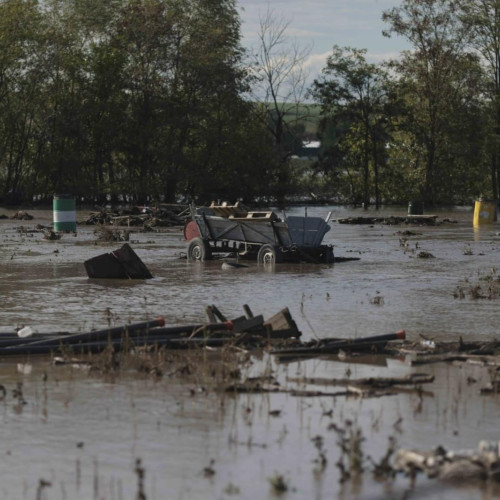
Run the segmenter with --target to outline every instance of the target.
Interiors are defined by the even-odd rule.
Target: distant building
[[[314,160],[318,159],[321,146],[321,141],[313,140],[315,141],[303,141],[298,157],[302,160]]]

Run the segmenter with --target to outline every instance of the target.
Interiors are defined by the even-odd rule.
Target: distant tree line
[[[145,203],[195,200],[201,203],[217,199],[279,203],[311,197],[338,202],[376,204],[422,200],[427,204],[466,203],[480,195],[497,199],[500,189],[500,0],[408,0],[383,14],[389,36],[399,36],[410,42],[412,50],[402,53],[398,59],[379,64],[368,63],[365,50],[334,46],[324,69],[309,90],[304,88],[307,50],[285,44],[287,24],[268,13],[260,22],[260,47],[253,53],[242,49],[239,16],[233,0],[0,0],[0,198],[5,202],[49,200],[54,193],[70,193],[85,203]],[[307,132],[308,111],[320,106],[319,131],[322,147],[317,161],[305,162],[296,160]]]
[[[243,62],[238,14],[231,0],[45,0],[1,0],[0,5],[0,196],[7,200],[20,194],[26,199],[48,199],[55,193],[72,193],[81,200],[98,203],[108,200],[142,203],[160,200],[171,202],[179,198],[240,197],[247,199],[268,195],[271,183],[266,169],[272,168],[273,149],[254,107],[243,97],[248,90],[249,78]]]
[[[386,36],[400,36],[411,44],[411,50],[403,52],[398,59],[378,65],[367,63],[365,51],[344,47],[334,47],[322,74],[314,83],[313,94],[322,107],[322,134],[325,146],[322,159],[315,166],[315,179],[323,178],[324,187],[343,197],[366,205],[417,199],[429,205],[467,203],[479,196],[498,199],[500,182],[500,0],[404,0],[401,5],[383,13],[383,18],[387,25]]]

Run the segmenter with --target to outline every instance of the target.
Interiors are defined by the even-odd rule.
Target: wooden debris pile
[[[375,377],[356,379],[335,379],[302,377],[298,378],[288,377],[287,381],[293,383],[294,387],[282,387],[273,377],[261,378],[249,378],[242,382],[233,383],[225,388],[225,392],[240,393],[286,393],[295,397],[356,397],[369,398],[387,396],[411,392],[418,393],[420,397],[426,395],[422,389],[422,385],[434,382],[434,376],[422,373],[414,373],[403,377]],[[311,385],[319,385],[327,387],[334,386],[341,387],[341,390],[329,391],[306,388]]]
[[[283,309],[265,321],[263,315],[254,315],[249,306],[244,304],[245,315],[240,316],[230,320],[233,326],[233,330],[238,336],[234,340],[234,345],[243,345],[247,347],[264,347],[274,343],[283,343],[294,342],[300,338],[301,333],[292,317],[288,308]],[[208,319],[211,324],[225,323],[229,320],[214,304],[206,307],[206,312]]]
[[[65,332],[47,333],[33,333],[28,336],[15,333],[0,333],[0,356],[46,354],[82,354],[99,352],[109,349],[116,351],[131,351],[149,349],[153,350],[161,348],[172,349],[236,346],[246,348],[262,347],[276,341],[281,342],[288,338],[300,337],[301,333],[297,328],[286,307],[265,322],[262,316],[253,316],[249,307],[245,306],[246,315],[228,321],[216,306],[208,306],[207,313],[211,322],[205,324],[166,326],[164,318],[160,317],[154,320],[101,330],[73,334]]]
[[[434,225],[438,224],[438,215],[408,215],[406,216],[390,216],[386,217],[376,216],[363,216],[342,218],[335,220],[340,224],[344,224],[371,225],[375,224],[390,225],[400,225],[404,224],[411,225],[409,224],[418,225]],[[443,219],[443,222],[450,222],[450,219]]]
[[[461,338],[457,341],[436,341],[424,338],[418,341],[406,340],[404,330],[394,333],[353,339],[327,338],[306,342],[297,340],[284,347],[276,348],[271,351],[278,359],[286,361],[307,357],[336,355],[340,358],[350,358],[366,354],[377,354],[405,359],[405,364],[411,366],[417,366],[441,362],[461,362],[483,366],[500,367],[500,341],[465,341]],[[500,381],[497,390],[495,385],[491,387],[491,391],[500,392]]]
[[[441,446],[427,452],[403,449],[398,450],[395,456],[394,465],[395,472],[403,472],[414,478],[419,473],[424,473],[431,478],[437,478],[444,481],[458,482],[487,481],[500,481],[500,442],[480,441],[477,450],[448,451]]]
[[[471,364],[476,364],[484,366],[500,366],[500,341],[465,341],[461,338],[457,341],[437,341],[426,339],[422,339],[417,342],[406,342],[398,346],[392,346],[392,355],[405,356],[406,363],[411,366],[417,366],[440,362],[463,362]]]
[[[15,212],[11,219],[22,220],[33,220],[34,217],[25,211],[24,210],[20,210],[16,212]]]
[[[130,237],[130,230],[125,229],[118,227],[112,227],[104,225],[100,225],[94,230],[94,234],[98,240],[106,242],[114,242],[129,241]]]
[[[271,353],[281,358],[290,358],[337,354],[342,353],[387,353],[391,352],[392,347],[388,347],[388,343],[394,341],[400,341],[405,339],[405,330],[394,333],[352,339],[338,338],[327,338],[316,340],[310,342],[292,345],[285,348],[272,350]]]
[[[155,228],[184,225],[190,217],[189,206],[180,204],[163,204],[153,207],[134,207],[130,209],[111,210],[103,209],[90,213],[84,224],[91,225],[108,225],[134,227],[141,227],[145,230],[152,230]]]
[[[36,233],[42,233],[44,239],[51,241],[55,241],[61,239],[62,233],[55,232],[51,227],[44,226],[38,223],[33,229],[29,229],[23,226],[16,227],[16,231],[20,234],[27,235],[31,236]]]

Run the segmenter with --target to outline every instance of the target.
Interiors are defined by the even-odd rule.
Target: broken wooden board
[[[301,333],[292,317],[288,307],[286,307],[264,322],[263,326],[265,327],[272,338],[286,338],[293,337],[297,338],[301,336]]]
[[[235,332],[251,332],[262,331],[264,322],[264,319],[262,315],[258,315],[250,318],[244,316],[236,318],[232,320],[234,327]]]
[[[243,307],[245,311],[245,315],[232,319],[235,332],[246,333],[250,333],[255,336],[259,336],[265,339],[280,339],[299,338],[301,333],[292,317],[288,308],[283,309],[264,322],[263,315],[256,315],[254,316],[249,306],[245,304]],[[226,318],[215,305],[206,306],[206,311],[209,321],[213,322],[226,320]]]

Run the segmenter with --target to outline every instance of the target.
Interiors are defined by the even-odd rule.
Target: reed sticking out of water
[[[142,462],[140,458],[137,458],[136,461],[135,468],[135,472],[137,476],[138,485],[138,489],[136,497],[136,500],[145,500],[147,499],[146,495],[144,491],[144,484],[145,470],[142,466]]]
[[[391,464],[391,460],[396,450],[396,445],[397,441],[394,436],[389,436],[388,441],[388,447],[384,455],[379,462],[375,462],[371,457],[367,457],[373,465],[373,473],[374,477],[378,480],[385,480],[389,479],[394,478],[396,472]]]
[[[345,420],[344,427],[340,427],[332,423],[329,428],[333,430],[337,433],[338,439],[337,443],[340,449],[341,453],[340,457],[336,464],[340,472],[339,482],[342,483],[352,478],[358,477],[364,471],[364,455],[362,447],[362,443],[364,439],[361,428],[357,427],[352,420]]]
[[[320,476],[325,470],[328,462],[324,448],[324,438],[319,435],[311,439],[316,448],[318,453],[318,457],[314,461],[316,465],[313,471],[315,476]]]
[[[479,275],[478,282],[470,284],[466,287],[459,285],[458,284],[453,294],[454,298],[464,299],[467,296],[474,300],[481,299],[488,299],[490,300],[500,298],[500,277],[495,273],[497,272],[496,268],[491,268],[489,273],[484,275]],[[466,279],[467,283],[470,280]]]
[[[44,499],[43,492],[44,489],[52,486],[51,482],[41,478],[39,481],[37,489],[36,500],[40,500]]]
[[[282,494],[288,491],[289,487],[283,475],[276,473],[271,477],[267,479],[269,480],[273,493],[278,494]]]

